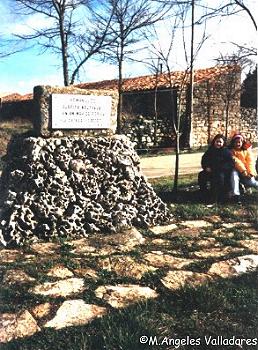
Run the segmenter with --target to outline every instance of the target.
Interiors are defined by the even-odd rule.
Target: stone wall
[[[60,136],[78,135],[85,136],[110,135],[114,134],[116,130],[117,120],[117,109],[118,93],[114,91],[106,90],[85,90],[73,87],[62,87],[40,86],[36,86],[34,89],[34,110],[35,114],[33,119],[34,129],[37,136],[41,136],[48,137],[57,135]],[[52,111],[51,107],[52,103],[52,94],[67,94],[103,96],[111,96],[112,100],[111,117],[111,125],[109,129],[99,129],[81,130],[83,129],[77,130],[74,129],[70,130],[62,130],[56,131],[52,129]]]
[[[229,137],[241,128],[240,109],[240,90],[241,86],[240,73],[230,73],[227,75],[223,75],[215,81],[207,81],[198,85],[196,84],[194,88],[194,103],[193,110],[194,116],[192,122],[192,147],[200,147],[208,144],[216,134],[221,133]]]
[[[171,125],[165,120],[158,119],[157,124],[156,145],[154,138],[155,128],[155,124],[154,120],[151,120],[140,116],[134,120],[129,120],[125,119],[122,130],[125,135],[130,139],[130,141],[134,143],[136,149],[140,150],[143,149],[150,149],[156,147],[160,148],[167,147],[171,147],[173,144],[173,133]]]
[[[246,139],[250,140],[252,142],[258,142],[258,124],[257,111],[256,109],[248,108],[241,108],[241,126],[239,129],[240,133],[244,135]]]

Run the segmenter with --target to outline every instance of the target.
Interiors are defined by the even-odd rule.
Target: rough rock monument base
[[[143,227],[162,224],[169,221],[169,212],[166,206],[155,193],[141,172],[139,165],[139,159],[130,142],[126,137],[117,135],[101,137],[82,137],[74,136],[57,138],[29,137],[24,134],[13,138],[8,147],[6,166],[3,171],[1,179],[0,227],[1,239],[5,245],[21,245],[27,242],[34,242],[39,239],[48,240],[54,237],[73,237],[86,236],[95,232],[114,232],[134,226],[139,226]]]

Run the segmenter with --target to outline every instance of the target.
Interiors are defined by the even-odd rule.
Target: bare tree
[[[229,119],[229,113],[231,105],[235,102],[236,97],[239,101],[241,88],[240,89],[238,77],[236,73],[246,64],[246,59],[242,57],[240,52],[230,55],[223,56],[222,54],[216,59],[217,63],[223,65],[231,65],[232,69],[225,78],[224,82],[224,86],[223,93],[220,93],[224,103],[225,117],[225,138],[228,139]]]
[[[5,58],[19,52],[23,50],[24,49],[19,46],[15,45],[14,44],[10,39],[5,37],[5,36],[0,34],[0,58]]]
[[[174,88],[172,80],[172,76],[170,64],[170,57],[172,52],[174,41],[175,32],[177,28],[178,24],[178,19],[176,19],[172,28],[171,33],[170,41],[168,46],[165,50],[158,41],[157,45],[150,43],[151,47],[150,51],[151,55],[156,56],[156,59],[164,64],[168,85],[169,85],[170,97],[169,101],[171,113],[171,119],[174,135],[175,133],[176,145],[176,155],[175,166],[174,179],[173,190],[176,194],[178,185],[179,165],[180,144],[181,128],[182,104],[182,100],[183,92],[185,88],[186,84],[187,70],[185,71],[181,81],[180,85],[177,89],[177,114],[175,115],[173,114],[175,109],[174,102]],[[154,29],[157,37],[158,35],[154,27]],[[157,80],[160,78],[157,76]]]
[[[223,1],[218,5],[217,3],[215,8],[215,6],[204,6],[205,8],[205,14],[201,15],[198,21],[198,23],[200,23],[204,20],[215,17],[227,17],[241,12],[245,12],[250,19],[256,31],[257,29],[257,25],[254,17],[251,10],[249,9],[244,0],[228,0],[227,2]],[[203,5],[201,1],[199,6],[203,7]]]
[[[110,61],[118,65],[118,90],[119,96],[117,118],[117,133],[121,132],[122,97],[123,73],[123,69],[124,61],[129,58],[140,50],[139,43],[143,39],[142,32],[144,29],[160,20],[164,15],[167,9],[162,5],[157,6],[152,0],[103,0],[104,7],[100,11],[96,10],[96,17],[99,23],[104,27],[106,27],[110,17],[111,18],[109,28],[109,38],[112,43],[108,49],[107,47],[104,55],[104,59]]]
[[[32,42],[41,47],[44,52],[48,50],[56,54],[61,57],[64,85],[73,84],[83,65],[94,55],[100,52],[103,47],[108,44],[105,41],[110,19],[107,18],[106,27],[100,29],[97,23],[91,22],[91,13],[87,6],[89,0],[11,0],[15,2],[17,13],[27,16],[38,14],[47,19],[47,25],[40,28],[31,28],[29,35],[16,33],[16,37],[27,42]]]
[[[203,20],[207,20],[211,18],[218,17],[222,18],[225,17],[229,17],[236,14],[242,13],[247,15],[247,18],[249,18],[253,26],[255,31],[257,31],[257,24],[254,16],[251,9],[246,4],[246,0],[229,0],[226,2],[224,1],[215,7],[210,7],[204,6],[205,12],[197,21],[197,23],[202,23]],[[248,46],[245,44],[244,46],[234,42],[235,43],[231,43],[237,47],[237,48],[242,50],[242,52],[245,51],[245,57],[251,57],[257,55],[257,48]],[[199,6],[202,6],[201,2]]]
[[[163,63],[167,74],[167,79],[171,95],[170,102],[172,114],[175,109],[174,102],[175,104],[173,92],[175,88],[173,84],[173,75],[171,71],[171,65],[170,61],[172,56],[176,32],[180,29],[182,30],[182,37],[185,59],[185,63],[186,67],[181,76],[181,80],[177,88],[177,102],[176,115],[171,115],[173,129],[175,136],[176,146],[175,150],[176,152],[173,190],[175,194],[177,193],[179,174],[180,143],[180,139],[182,134],[182,119],[185,118],[187,122],[188,138],[190,137],[191,128],[190,127],[192,115],[192,99],[186,96],[186,91],[191,90],[193,97],[193,64],[202,46],[207,39],[205,28],[204,29],[202,37],[199,43],[194,46],[193,38],[194,24],[193,9],[194,1],[186,1],[179,4],[173,25],[171,26],[170,35],[170,40],[168,45],[166,48],[162,47],[159,39],[157,45],[150,41],[150,55],[156,57],[159,61]],[[191,14],[192,32],[190,47],[191,54],[189,55],[189,51],[185,36],[186,22],[190,8],[192,10]],[[154,27],[156,37],[158,38],[158,35]],[[184,100],[187,99],[186,106]]]

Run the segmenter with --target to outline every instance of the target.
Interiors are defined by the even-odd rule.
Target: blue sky
[[[49,53],[39,54],[39,50],[34,48],[5,58],[0,58],[0,93],[7,92],[17,92],[22,94],[32,92],[33,86],[41,84],[56,85],[62,85],[62,73],[59,60],[55,55]],[[202,47],[198,55],[196,63],[196,68],[208,67],[214,65],[214,59],[218,57],[220,53],[227,54],[234,52],[234,46],[229,42],[234,42],[256,46],[257,38],[253,25],[247,15],[243,13],[242,14],[229,17],[221,20],[217,18],[208,22],[206,32],[209,38]],[[13,32],[28,30],[28,26],[39,25],[44,23],[44,19],[37,16],[33,16],[24,18],[15,16],[8,5],[9,0],[1,0],[0,7],[0,35],[7,37]],[[81,73],[81,81],[94,81],[117,78],[117,68],[108,64],[99,62],[92,60],[87,65],[87,74]],[[185,65],[182,47],[181,33],[178,33],[175,42],[173,58],[171,64],[173,70],[184,69]],[[150,74],[145,64],[132,64],[126,63],[124,73],[126,77],[146,74]],[[168,44],[168,37],[169,35],[168,24],[159,27],[160,38],[161,36],[160,44],[165,48]],[[245,4],[251,9],[253,14],[257,14],[257,6],[254,0],[244,0]],[[196,30],[196,45],[203,32],[203,28],[198,27]],[[218,1],[220,0],[206,0],[208,3]],[[140,52],[139,58],[143,57],[144,53]]]

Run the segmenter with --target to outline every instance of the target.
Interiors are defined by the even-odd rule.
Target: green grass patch
[[[171,177],[166,176],[166,177],[155,178],[153,179],[149,179],[149,181],[157,193],[158,192],[169,192],[173,190],[173,179],[172,175]],[[196,174],[192,174],[188,175],[183,175],[179,177],[178,188],[181,189],[183,188],[188,190],[197,185],[197,178]]]

